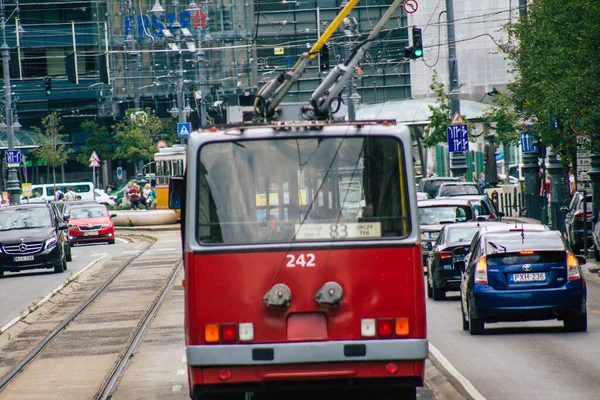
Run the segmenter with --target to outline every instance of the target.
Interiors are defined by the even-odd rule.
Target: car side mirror
[[[456,248],[453,252],[453,254],[458,256],[462,256],[466,255],[467,251],[463,248]]]
[[[69,215],[63,215],[62,218],[65,222],[68,221],[69,217]]]
[[[119,215],[112,213],[114,214],[110,214],[110,217],[113,218],[115,218]]]
[[[433,244],[430,242],[425,242],[423,243],[422,244],[422,249],[429,251],[433,248]]]
[[[465,271],[466,264],[465,261],[456,261],[453,265],[455,270]]]
[[[477,216],[476,220],[480,222],[485,221],[486,221],[486,218],[482,216]]]
[[[568,212],[571,210],[566,206],[562,206],[560,209],[560,211],[564,212]]]
[[[585,257],[581,256],[576,256],[577,261],[578,259],[579,265],[583,265],[587,263],[587,259]]]

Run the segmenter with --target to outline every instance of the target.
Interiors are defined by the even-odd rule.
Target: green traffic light
[[[423,53],[422,49],[415,49],[414,54],[416,57],[420,57],[424,54]]]
[[[46,90],[46,95],[49,96],[50,96],[52,92],[50,91],[52,90]]]

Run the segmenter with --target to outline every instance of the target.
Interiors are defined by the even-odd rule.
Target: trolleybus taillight
[[[410,331],[409,320],[406,316],[401,318],[389,319],[361,319],[361,337],[381,337],[383,338],[395,336],[397,337],[408,336]]]
[[[253,323],[241,323],[239,324],[225,324],[221,325],[215,324],[209,324],[205,325],[205,336],[204,338],[206,343],[232,342],[241,341],[250,341],[254,340],[254,332]]]

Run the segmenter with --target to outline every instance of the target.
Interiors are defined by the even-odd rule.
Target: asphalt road
[[[93,244],[80,245],[72,248],[72,262],[68,262],[68,269],[63,273],[55,273],[49,269],[43,269],[17,272],[5,272],[4,278],[0,279],[0,291],[1,295],[0,308],[0,329],[4,330],[7,325],[30,307],[48,298],[53,291],[60,288],[68,279],[73,277],[111,253],[127,251],[132,247],[128,240],[121,239],[117,237],[115,245]]]
[[[596,333],[600,332],[600,279],[597,274],[598,266],[590,262],[584,266],[588,290],[588,332],[580,333],[565,332],[559,321],[486,324],[486,333],[481,336],[472,336],[462,330],[460,305],[458,292],[450,292],[447,301],[427,300],[428,326],[428,335],[430,342],[456,370],[463,383],[474,387],[470,394],[475,399],[576,399],[598,399],[600,391],[600,336]]]

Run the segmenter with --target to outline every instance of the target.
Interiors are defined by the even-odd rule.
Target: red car
[[[101,242],[108,242],[108,244],[115,244],[114,224],[112,220],[117,214],[110,214],[106,206],[102,204],[83,204],[71,207],[68,221],[69,227],[69,236],[72,245],[80,243]]]

